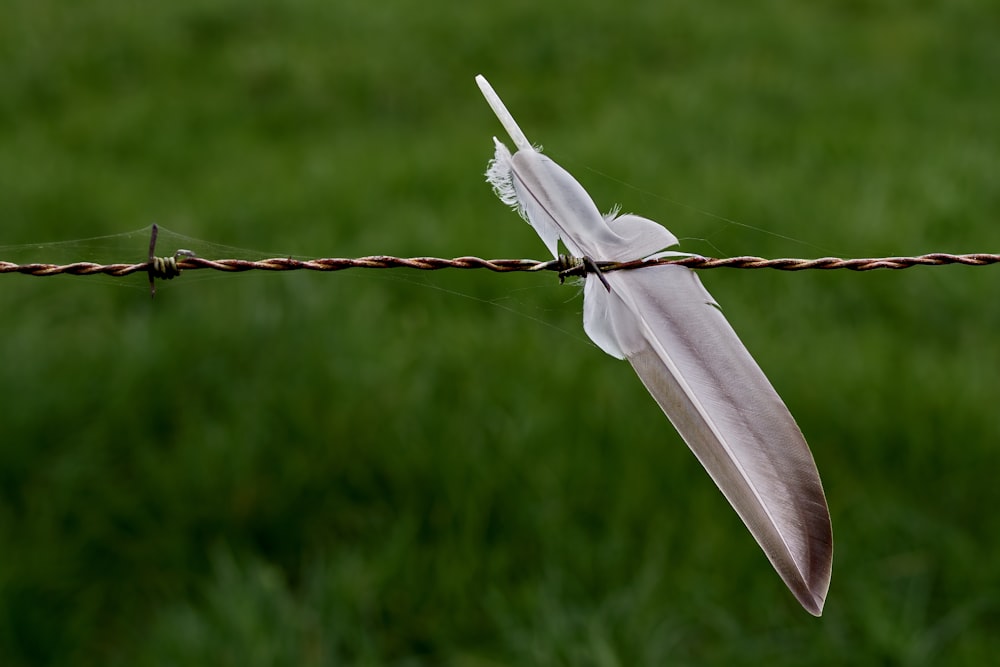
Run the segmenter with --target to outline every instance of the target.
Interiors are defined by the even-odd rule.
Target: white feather
[[[641,380],[747,526],[783,580],[807,611],[820,615],[828,590],[832,566],[832,531],[824,493],[812,455],[793,417],[692,270],[680,266],[662,266],[614,272],[587,276],[584,291],[584,328],[590,338],[607,354],[629,360]],[[497,154],[490,166],[489,179],[503,201],[515,207],[537,231],[554,256],[560,239],[572,255],[596,260],[625,261],[643,258],[677,243],[677,238],[656,222],[630,214],[601,216],[589,195],[571,175],[532,147],[487,81],[479,75],[476,81],[519,150],[512,157],[497,140]]]

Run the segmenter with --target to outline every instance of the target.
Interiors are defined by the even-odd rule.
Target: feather
[[[780,576],[805,609],[816,616],[822,612],[831,577],[833,545],[829,514],[819,475],[805,439],[789,411],[692,270],[678,266],[659,266],[628,271],[588,274],[584,287],[584,330],[597,346],[613,357],[628,359],[643,383],[753,535]],[[480,76],[476,81],[519,150],[512,156],[496,138],[497,152],[489,170],[489,179],[504,202],[514,206],[536,230],[555,256],[559,239],[574,256],[611,261],[638,260],[677,243],[676,237],[654,221],[630,214],[602,216],[584,188],[564,169],[532,147],[489,84]]]

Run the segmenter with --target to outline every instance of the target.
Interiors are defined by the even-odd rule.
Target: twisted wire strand
[[[24,265],[0,260],[0,274],[14,273],[41,277],[57,275],[104,275],[119,278],[143,271],[156,278],[168,279],[179,275],[180,271],[203,269],[234,273],[253,271],[289,271],[302,270],[331,272],[357,268],[372,269],[406,268],[419,270],[480,269],[501,273],[520,271],[556,271],[566,275],[579,275],[589,271],[583,263],[574,263],[571,258],[543,261],[527,259],[488,259],[466,256],[449,259],[432,257],[401,257],[377,255],[354,258],[320,258],[304,260],[281,257],[258,260],[228,259],[208,259],[190,255],[184,250],[168,257],[156,257],[140,263],[121,263],[103,264],[88,262],[64,264],[30,263]],[[825,257],[813,259],[787,258],[770,259],[754,256],[715,258],[700,256],[673,256],[655,259],[624,262],[592,262],[601,271],[631,270],[665,264],[675,264],[698,270],[723,268],[744,269],[771,269],[788,271],[845,269],[855,271],[868,271],[880,269],[898,270],[919,266],[939,266],[953,264],[982,266],[1000,263],[1000,254],[980,253],[962,254],[931,253],[917,256],[866,258],[849,258]]]

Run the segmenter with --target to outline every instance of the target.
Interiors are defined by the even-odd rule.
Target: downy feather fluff
[[[629,361],[645,386],[752,533],[787,586],[807,611],[820,616],[830,583],[833,544],[829,512],[816,466],[803,436],[786,407],[693,271],[681,266],[664,265],[635,270],[607,272],[601,277],[588,273],[584,287],[584,329],[596,345],[611,356]],[[495,137],[495,154],[486,174],[500,200],[513,208],[534,228],[554,257],[560,240],[572,256],[611,261],[627,261],[647,257],[677,243],[676,237],[656,222],[632,214],[602,216],[586,191],[570,174],[531,145],[488,82],[480,75],[476,82],[517,148],[514,155]]]

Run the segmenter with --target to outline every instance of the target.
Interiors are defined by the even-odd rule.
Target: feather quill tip
[[[511,138],[517,150],[532,150],[532,146],[502,101],[487,80],[481,75],[477,75],[475,80],[487,102]]]

